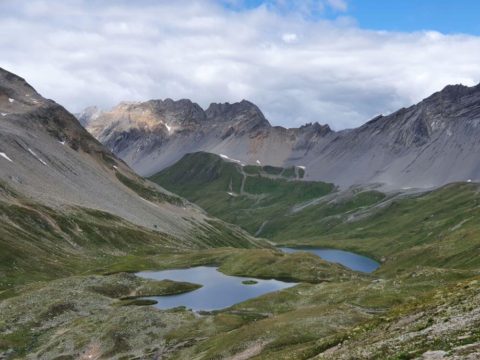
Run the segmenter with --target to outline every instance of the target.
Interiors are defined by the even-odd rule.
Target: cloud
[[[294,33],[286,33],[282,35],[282,40],[287,43],[292,43],[297,41],[297,35]]]
[[[189,98],[205,107],[211,102],[238,101],[245,98],[259,105],[272,123],[291,127],[313,121],[328,123],[335,129],[357,126],[380,113],[387,113],[416,102],[450,83],[476,84],[480,79],[480,37],[464,35],[444,35],[436,32],[396,33],[370,31],[356,27],[355,22],[345,17],[335,20],[316,20],[303,16],[301,9],[283,12],[265,5],[247,10],[232,9],[213,1],[137,1],[95,2],[91,0],[72,0],[67,7],[60,1],[0,1],[0,38],[1,66],[24,77],[45,96],[52,98],[74,112],[93,104],[108,108],[123,100],[145,100],[153,98]],[[306,1],[309,6],[329,4],[341,12],[348,9],[345,1],[329,0],[328,2]]]
[[[282,13],[295,12],[307,17],[315,16],[323,13],[327,10],[332,10],[336,12],[343,12],[347,10],[348,6],[346,0],[265,0],[257,2],[254,1],[252,5],[248,0],[221,0],[221,3],[233,9],[239,10],[251,7],[257,7],[262,6],[267,8],[270,10]]]

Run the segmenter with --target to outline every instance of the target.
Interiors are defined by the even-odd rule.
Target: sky
[[[468,0],[193,0],[164,1],[160,0],[67,0],[0,0],[0,66],[23,77],[44,96],[53,99],[75,113],[92,104],[107,110],[121,101],[144,101],[149,99],[188,98],[206,108],[211,102],[234,102],[246,99],[258,105],[272,124],[294,128],[310,121],[328,125],[337,130],[359,126],[379,114],[386,114],[419,101],[449,84],[475,85],[480,82],[480,23],[476,18],[480,11],[480,1]]]

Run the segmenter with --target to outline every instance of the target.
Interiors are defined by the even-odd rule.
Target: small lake
[[[196,311],[203,310],[216,310],[226,308],[241,302],[267,293],[276,291],[294,286],[297,283],[291,283],[275,280],[265,280],[245,277],[229,276],[218,271],[216,267],[200,266],[186,269],[179,269],[159,271],[147,271],[136,273],[137,276],[144,278],[159,280],[169,279],[174,281],[189,282],[203,285],[203,287],[188,293],[167,296],[147,297],[157,301],[156,307],[162,309],[167,309],[182,306]],[[248,285],[241,283],[247,280],[256,280],[256,284]]]
[[[307,252],[314,254],[327,261],[331,262],[338,263],[352,270],[362,272],[369,273],[374,271],[381,265],[373,259],[358,254],[346,251],[333,249],[307,247],[291,248],[281,247],[280,249],[286,253]]]

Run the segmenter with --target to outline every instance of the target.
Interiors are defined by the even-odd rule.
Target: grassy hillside
[[[198,204],[214,215],[239,225],[251,233],[285,245],[324,246],[351,250],[369,255],[384,263],[383,271],[398,271],[418,265],[437,266],[452,268],[472,269],[480,266],[480,227],[475,219],[480,217],[480,200],[479,185],[470,183],[456,183],[428,192],[407,195],[399,193],[385,194],[378,191],[359,188],[336,192],[331,184],[291,180],[280,175],[272,175],[261,167],[250,166],[246,169],[237,164],[225,161],[216,155],[201,153],[186,155],[180,162],[152,177],[152,180]],[[239,189],[243,178],[245,183],[243,192]],[[234,197],[226,192],[235,192]]]
[[[199,205],[211,214],[231,223],[239,225],[252,234],[258,233],[263,236],[260,230],[264,222],[281,217],[295,204],[324,196],[334,190],[333,184],[318,182],[309,182],[300,180],[303,175],[303,169],[285,169],[268,166],[247,166],[243,167],[236,163],[224,160],[219,156],[207,153],[186,154],[179,162],[157,174],[151,177],[151,180]]]
[[[393,197],[381,202],[339,217],[320,217],[315,223],[315,231],[302,232],[301,243],[308,245],[318,245],[345,248],[369,254],[384,261],[383,269],[398,271],[418,265],[437,266],[452,268],[474,269],[480,267],[480,226],[477,220],[480,216],[480,198],[479,185],[470,183],[456,183],[422,194]],[[293,244],[297,242],[291,236],[302,229],[302,225],[316,217],[319,211],[315,206],[294,215],[291,219],[290,225],[274,236],[277,241]]]
[[[117,216],[98,210],[79,207],[73,207],[62,209],[55,209],[31,201],[16,193],[5,184],[0,183],[0,290],[12,287],[13,285],[85,272],[95,272],[95,269],[116,262],[121,258],[131,256],[139,257],[167,252],[226,246],[251,248],[260,246],[257,242],[235,226],[231,226],[213,218],[205,222],[193,224],[192,233],[181,236],[175,236],[145,228],[131,223]],[[149,194],[152,199],[165,196],[149,188]],[[178,197],[168,196],[176,201],[184,201]]]

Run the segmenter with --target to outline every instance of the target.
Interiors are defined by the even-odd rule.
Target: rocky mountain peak
[[[122,102],[109,111],[101,113],[94,120],[88,121],[88,130],[96,136],[100,136],[103,131],[114,127],[116,132],[139,131],[152,133],[153,132],[166,135],[181,129],[186,129],[194,127],[205,121],[205,114],[202,108],[197,104],[187,99],[183,99],[176,101],[169,98],[163,100],[151,100],[144,102]]]
[[[6,114],[15,113],[19,113],[27,111],[32,107],[38,106],[47,101],[40,96],[33,87],[32,87],[22,78],[1,68],[0,69],[0,104],[2,104],[2,116],[6,116]]]
[[[474,93],[478,92],[480,95],[480,85],[469,87],[462,84],[457,84],[453,85],[449,85],[445,86],[442,90],[431,95],[426,99],[434,100],[453,101],[457,101],[462,97]]]
[[[402,147],[417,146],[422,146],[428,142],[432,137],[444,132],[450,135],[457,131],[468,123],[480,118],[480,85],[470,87],[458,84],[456,85],[450,85],[426,98],[419,103],[406,108],[402,108],[391,114],[386,116],[381,115],[374,118],[359,128],[362,131],[374,131],[391,137],[394,144]]]
[[[24,79],[19,76],[12,73],[0,67],[0,90],[3,92],[10,91],[17,92],[21,90],[28,93],[37,93]]]
[[[304,125],[300,126],[299,131],[302,132],[309,132],[314,133],[321,136],[325,135],[331,132],[333,132],[328,124],[324,124],[324,125],[317,123],[319,122],[315,122],[313,123],[308,123]]]
[[[102,113],[101,109],[99,107],[95,106],[89,106],[79,113],[74,114],[79,121],[82,126],[87,127],[91,121],[93,121],[97,119]]]
[[[418,104],[413,106],[409,109],[417,114],[421,113],[421,117],[431,132],[439,130],[445,130],[454,125],[465,125],[469,122],[474,121],[480,117],[480,85],[470,87],[458,84],[456,85],[449,85],[440,91],[435,93]]]
[[[188,99],[173,100],[173,99],[168,98],[164,100],[151,100],[144,103],[147,107],[151,108],[154,113],[161,118],[181,124],[197,124],[203,122],[205,119],[205,115],[203,109],[197,104]]]
[[[445,116],[445,112],[454,112],[461,108],[469,107],[473,105],[476,106],[480,103],[480,84],[470,87],[460,84],[455,85],[448,85],[440,91],[435,93],[428,97],[418,104],[413,107],[418,106],[428,107],[433,110],[443,113]]]
[[[80,123],[77,118],[56,102],[44,98],[30,85],[22,78],[10,72],[0,68],[0,118],[3,126],[2,130],[6,133],[10,131],[16,135],[12,128],[21,129],[20,134],[25,135],[31,140],[38,139],[45,135],[53,139],[62,146],[71,148],[76,151],[82,151],[101,158],[113,155],[94,139]],[[28,150],[26,143],[16,140],[15,144],[35,157],[33,149]]]
[[[243,100],[232,104],[228,103],[212,103],[205,112],[207,120],[211,123],[222,124],[228,124],[229,128],[224,136],[229,136],[233,134],[239,134],[272,127],[271,125],[257,106],[251,102]]]

